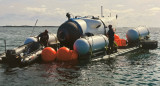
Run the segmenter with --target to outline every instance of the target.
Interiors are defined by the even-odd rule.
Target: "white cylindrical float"
[[[56,44],[57,44],[58,40],[56,34],[49,34],[49,38],[48,43],[49,45]]]
[[[48,34],[49,36],[48,44],[50,45],[55,44],[59,41],[58,40],[56,34]],[[30,37],[26,38],[26,39],[24,43],[25,44],[32,42],[37,42],[37,37]]]
[[[128,30],[126,36],[128,41],[135,41],[139,39],[143,39],[147,36],[149,35],[149,29],[146,27],[141,27],[143,26],[139,27],[135,28],[137,29],[132,29]]]
[[[88,37],[84,38],[81,38],[75,41],[74,46],[74,50],[78,52],[79,55],[85,55],[91,52],[93,52],[98,51],[104,49],[107,45],[108,47],[109,42],[107,37],[104,35],[97,35],[95,36]]]

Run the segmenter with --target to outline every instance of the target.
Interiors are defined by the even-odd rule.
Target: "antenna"
[[[117,20],[118,16],[116,13],[116,18]]]
[[[101,6],[101,17],[105,17],[103,15],[103,6]]]
[[[6,40],[4,40],[5,48],[5,54],[6,52]]]
[[[32,31],[31,36],[32,36],[34,29],[38,21],[38,19],[37,19]]]

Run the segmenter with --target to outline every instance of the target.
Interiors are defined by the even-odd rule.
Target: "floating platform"
[[[134,51],[142,48],[138,47],[131,47],[129,48],[117,49],[117,52],[113,53],[109,55],[105,55],[101,57],[95,58],[92,59],[92,61],[106,60],[107,59],[112,58],[116,58],[116,56],[117,56],[131,52],[132,52]]]
[[[82,23],[81,20],[77,21],[79,19],[75,19],[75,21],[67,20],[69,21],[61,25],[58,30],[57,35],[55,34],[49,34],[49,36],[48,45],[50,49],[47,49],[47,51],[45,51],[46,49],[43,44],[39,43],[36,37],[29,37],[25,40],[24,45],[21,46],[17,48],[10,50],[6,50],[6,52],[1,54],[0,55],[0,63],[5,63],[11,66],[16,65],[21,67],[22,66],[26,66],[32,63],[34,63],[38,62],[37,60],[42,58],[43,61],[50,62],[54,60],[59,61],[65,61],[82,60],[86,60],[88,59],[92,61],[96,61],[103,60],[111,58],[115,58],[120,55],[127,53],[132,52],[139,49],[143,49],[147,50],[152,49],[156,49],[158,46],[158,41],[150,40],[149,37],[149,30],[145,27],[139,27],[135,29],[132,29],[127,32],[127,40],[123,39],[120,39],[119,36],[113,36],[115,37],[113,47],[113,52],[108,48],[109,44],[109,41],[106,35],[107,34],[101,33],[97,34],[89,33],[85,33],[77,35],[79,31],[83,30],[88,31],[87,29],[91,30],[91,29],[95,30],[95,32],[99,31],[97,30],[103,22],[92,19],[86,19],[82,20],[84,21]],[[87,27],[84,22],[88,22],[88,24],[92,27]],[[105,27],[101,27],[102,32],[106,32],[107,31],[103,31]],[[80,24],[80,26],[85,26],[85,28],[78,28]],[[77,38],[72,38],[72,37],[76,37]],[[93,25],[97,24],[97,26]],[[79,25],[76,24],[79,23]],[[67,30],[65,29],[68,28]]]
[[[12,66],[15,65],[21,67],[29,65],[33,63],[37,63],[41,58],[41,54],[44,47],[42,47],[36,42],[31,42],[33,43],[29,43],[21,46],[12,50],[7,50],[6,54],[5,52],[1,54],[0,55],[0,63],[5,63]],[[111,58],[116,58],[116,56],[122,55],[130,52],[134,52],[134,51],[143,49],[147,50],[152,49],[156,49],[158,46],[158,42],[153,40],[152,41],[150,40],[143,41],[145,40],[142,41],[136,45],[134,46],[128,46],[118,47],[117,51],[116,49],[112,54],[107,53],[110,51],[103,48],[103,50],[98,51],[90,53],[90,54],[88,53],[87,55],[83,56],[78,56],[79,60],[85,60],[89,58],[92,60],[90,61],[96,61],[105,60]],[[61,43],[56,43],[51,46],[52,48],[57,50],[61,47],[63,47],[59,44]],[[30,51],[31,48],[35,50]],[[153,46],[155,47],[150,47]],[[28,54],[25,54],[26,53]],[[21,55],[22,54],[24,55]]]

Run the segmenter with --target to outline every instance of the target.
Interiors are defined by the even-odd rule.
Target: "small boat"
[[[37,38],[35,37],[29,37],[25,40],[24,45],[22,45],[14,49],[8,50],[7,50],[5,54],[5,52],[1,54],[0,55],[0,61],[1,63],[5,63],[9,65],[10,66],[25,66],[30,64],[34,62],[38,59],[39,59],[42,51],[44,47],[45,46],[42,46],[38,41],[37,43]],[[55,47],[54,48],[58,46],[58,42],[55,34],[49,34],[49,42],[48,40],[49,46]]]

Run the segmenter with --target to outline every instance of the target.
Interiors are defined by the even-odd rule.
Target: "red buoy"
[[[118,46],[126,46],[126,40],[124,39],[116,39],[115,42],[116,42]]]
[[[121,38],[116,34],[114,34],[114,40],[119,39]]]
[[[78,58],[78,53],[74,50],[70,50],[72,60],[77,60]]]
[[[126,42],[127,43],[125,39],[121,39],[121,42],[122,46],[126,46]]]
[[[62,61],[68,61],[72,60],[70,50],[66,47],[61,47],[57,52],[57,60]]]
[[[56,56],[56,52],[53,48],[49,47],[45,47],[47,48],[44,48],[41,54],[41,56],[43,61],[48,62],[55,60]]]

